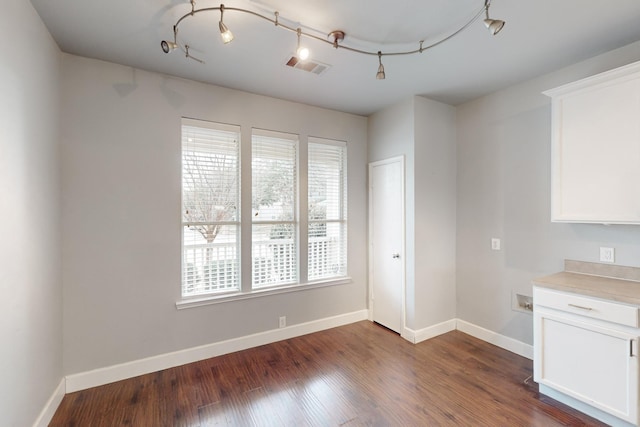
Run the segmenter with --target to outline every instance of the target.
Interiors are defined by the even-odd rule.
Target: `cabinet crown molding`
[[[596,86],[622,82],[627,79],[632,79],[637,78],[637,74],[640,73],[640,61],[616,68],[555,87],[542,92],[545,95],[553,98],[579,91],[582,89],[591,88]]]

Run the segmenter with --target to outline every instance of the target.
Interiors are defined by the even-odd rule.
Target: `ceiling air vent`
[[[290,67],[305,71],[318,75],[322,74],[331,67],[330,65],[318,62],[311,59],[308,59],[304,61],[300,61],[297,57],[293,56],[284,64]]]

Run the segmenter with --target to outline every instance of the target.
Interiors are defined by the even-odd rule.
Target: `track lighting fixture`
[[[310,53],[309,49],[301,45],[301,28],[297,28],[297,43],[296,54],[297,58],[301,61],[304,61],[309,58]]]
[[[234,35],[233,34],[224,23],[223,20],[224,10],[224,6],[222,3],[220,6],[220,15],[219,28],[222,40],[224,44],[228,44],[229,43],[234,39]]]
[[[162,50],[166,53],[168,53],[174,50],[179,47],[178,46],[177,43],[163,40],[162,42],[161,40],[161,46]]]
[[[384,80],[386,77],[384,69],[384,67],[381,61],[382,53],[381,51],[378,51],[379,66],[378,69],[376,76],[376,79],[380,80]]]
[[[278,12],[274,12],[275,20],[251,10],[232,7],[226,8],[223,3],[218,7],[195,8],[195,0],[190,0],[191,10],[178,19],[173,27],[173,41],[162,40],[161,45],[163,52],[168,53],[178,48],[184,52],[187,58],[203,63],[203,61],[191,55],[187,44],[178,43],[178,26],[186,19],[202,12],[219,11],[220,15],[219,28],[221,37],[224,43],[228,44],[234,39],[234,35],[228,28],[223,21],[225,11],[241,12],[271,22],[277,27],[297,34],[297,43],[296,56],[301,62],[309,58],[309,50],[300,43],[303,36],[314,40],[332,45],[336,49],[344,49],[350,52],[366,55],[378,56],[379,64],[375,79],[384,80],[386,76],[381,56],[391,56],[420,54],[429,49],[443,43],[452,38],[467,28],[485,14],[484,24],[492,35],[496,35],[505,26],[505,21],[489,18],[489,11],[491,0],[484,0],[483,7],[478,10],[475,15],[461,26],[457,27],[446,36],[426,46],[424,44],[424,40],[419,40],[417,49],[402,51],[388,51],[384,53],[380,50],[374,52],[342,44],[345,38],[345,32],[341,30],[331,31],[325,39],[313,33],[305,32],[300,28],[294,28],[280,22]]]
[[[495,35],[501,31],[505,24],[506,21],[493,19],[489,18],[489,12],[490,0],[485,0],[485,16],[484,23],[486,27],[492,35]]]

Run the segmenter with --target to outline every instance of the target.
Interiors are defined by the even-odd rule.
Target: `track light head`
[[[384,67],[381,61],[382,52],[380,51],[378,51],[379,65],[378,70],[376,75],[376,79],[380,80],[384,80],[386,77]]]
[[[224,23],[224,22],[220,21],[219,24],[219,28],[221,36],[221,38],[224,44],[228,44],[229,43],[234,39],[234,35],[233,34]]]
[[[219,29],[223,43],[226,44],[230,43],[234,38],[233,34],[224,23],[223,20],[224,10],[224,6],[222,3],[220,6],[220,14]]]
[[[309,49],[301,45],[301,30],[299,27],[296,31],[297,35],[297,45],[296,54],[297,58],[301,61],[304,61],[309,58],[310,54],[310,53]]]
[[[161,42],[161,47],[164,53],[169,53],[174,50],[178,47],[177,43],[169,41],[163,40]]]
[[[301,61],[304,61],[309,58],[310,53],[309,49],[305,47],[302,47],[298,49],[296,53],[297,58]]]
[[[485,0],[485,18],[484,22],[485,26],[490,32],[493,36],[494,35],[498,34],[505,25],[505,21],[501,20],[493,19],[490,18],[489,15],[490,0]]]
[[[504,26],[505,25],[505,21],[501,20],[491,19],[485,19],[484,22],[485,25],[492,35],[495,35],[499,33]]]

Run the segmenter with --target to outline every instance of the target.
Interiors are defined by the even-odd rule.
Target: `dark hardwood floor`
[[[346,426],[565,426],[605,425],[538,393],[537,385],[527,378],[533,373],[531,361],[457,331],[414,345],[381,326],[364,321],[358,323],[279,342],[66,395],[51,422],[51,426]]]

